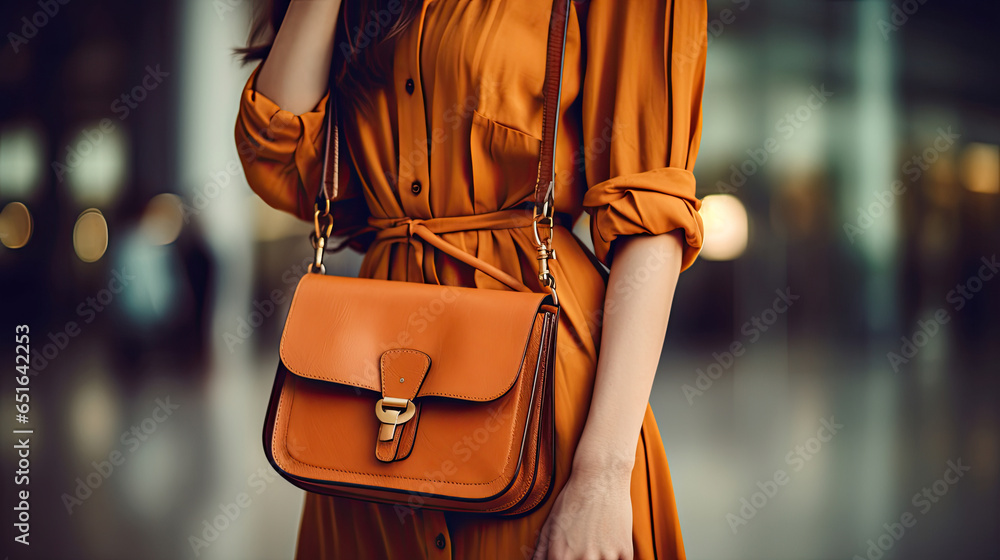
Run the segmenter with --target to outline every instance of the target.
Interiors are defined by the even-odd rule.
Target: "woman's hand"
[[[574,469],[557,498],[540,533],[533,560],[593,559],[598,560],[631,560],[633,556],[632,531],[632,511],[630,495],[631,470],[623,469]]]

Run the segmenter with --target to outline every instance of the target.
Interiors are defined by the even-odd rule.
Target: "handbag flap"
[[[479,289],[407,282],[308,274],[301,278],[294,294],[280,342],[280,359],[289,371],[300,377],[341,384],[378,392],[382,391],[380,358],[388,349],[417,349],[430,357],[431,366],[416,396],[437,396],[470,401],[491,401],[505,394],[516,380],[540,305],[549,298],[548,294]]]

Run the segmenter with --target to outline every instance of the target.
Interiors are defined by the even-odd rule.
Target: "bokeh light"
[[[749,232],[747,211],[739,199],[732,195],[726,194],[705,195],[700,211],[705,227],[705,240],[699,257],[709,260],[720,261],[733,260],[743,254],[747,246]]]
[[[33,226],[31,214],[27,207],[22,202],[11,202],[5,206],[0,215],[0,243],[9,248],[16,249],[25,246],[31,237]]]
[[[979,143],[970,143],[964,150],[962,155],[960,173],[963,184],[971,191],[981,193],[995,194],[1000,192],[1000,145]]]
[[[73,243],[76,254],[83,262],[95,262],[103,256],[108,246],[109,236],[107,222],[104,216],[99,210],[92,208],[81,213],[76,222],[73,233]]]
[[[116,431],[121,423],[118,398],[107,376],[96,368],[86,373],[82,372],[87,378],[76,387],[72,397],[69,414],[67,418],[72,439],[80,458],[96,457],[107,454],[117,443]]]
[[[43,134],[39,127],[33,124],[21,124],[2,128],[0,132],[0,185],[5,196],[26,200],[30,200],[41,181],[43,166]]]
[[[53,165],[58,179],[65,180],[78,203],[85,206],[108,206],[115,201],[124,183],[127,169],[128,140],[120,124],[116,124],[110,119],[103,120],[85,125],[77,135],[64,148],[59,160]]]
[[[147,205],[140,222],[140,231],[148,242],[154,245],[168,245],[177,239],[184,224],[182,201],[176,194],[163,193],[153,197]]]

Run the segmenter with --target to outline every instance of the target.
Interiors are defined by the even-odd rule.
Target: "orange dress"
[[[382,229],[382,234],[356,247],[366,250],[359,276],[496,289],[508,288],[396,226],[418,218],[450,244],[496,266],[540,292],[531,227],[488,229],[471,216],[512,208],[532,199],[542,128],[542,88],[551,3],[534,0],[425,0],[418,16],[389,50],[392,82],[369,92],[374,111],[366,112],[339,105],[345,149],[341,158],[341,196],[334,208],[338,233],[348,233],[367,223]],[[573,222],[586,210],[597,259],[609,265],[613,240],[620,236],[684,230],[683,269],[691,265],[701,246],[703,234],[693,172],[701,130],[701,106],[706,48],[706,4],[697,0],[597,0],[572,3],[567,41],[557,148],[556,210]],[[297,559],[415,558],[505,559],[530,558],[554,497],[529,516],[508,520],[418,509],[399,516],[392,506],[307,494],[297,546]],[[566,227],[558,226],[553,239],[559,258],[551,263],[562,306],[555,373],[556,492],[565,484],[592,397],[606,281],[586,250]],[[254,90],[254,73],[243,92],[235,135],[250,187],[271,206],[311,220],[313,199],[321,178],[325,98],[314,111],[295,116]],[[633,539],[637,559],[685,558],[664,447],[652,412],[647,404],[632,477]]]

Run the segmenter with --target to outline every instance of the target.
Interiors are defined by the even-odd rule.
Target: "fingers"
[[[551,525],[551,516],[549,516],[543,525],[540,531],[539,538],[536,544],[534,553],[531,560],[547,560],[548,552],[549,533]]]

